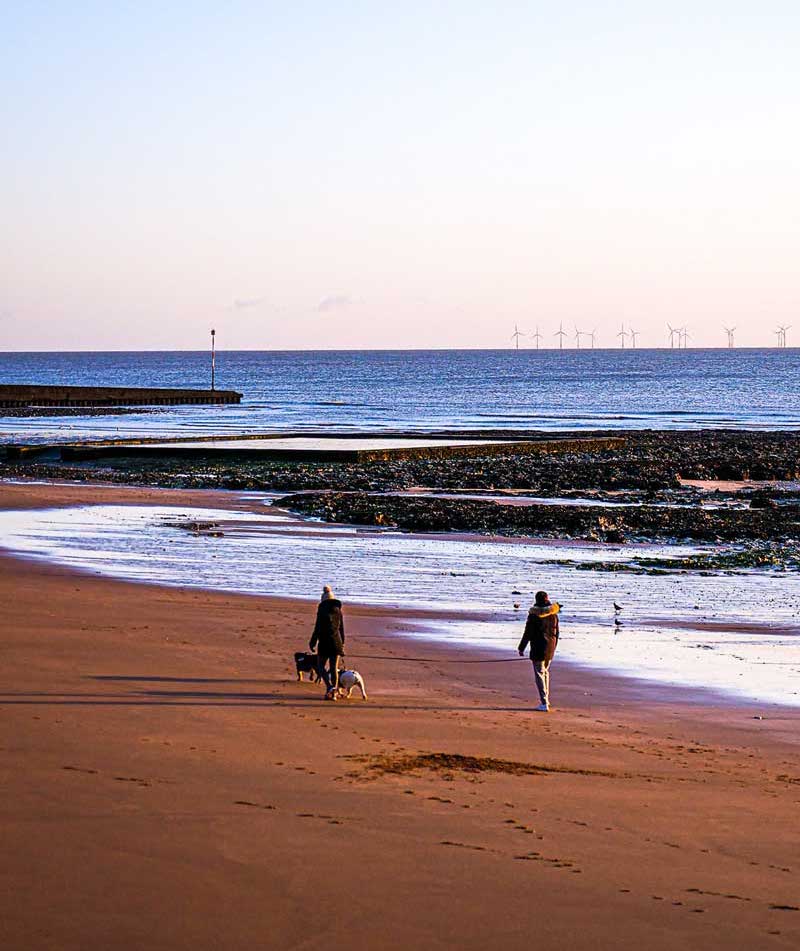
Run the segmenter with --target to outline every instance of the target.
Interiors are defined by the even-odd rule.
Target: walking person
[[[325,584],[317,611],[315,627],[309,645],[311,652],[317,649],[319,674],[326,686],[326,699],[335,700],[338,686],[338,672],[339,658],[344,656],[345,632],[341,601],[335,598],[330,586]]]
[[[547,593],[539,590],[535,596],[535,602],[529,611],[523,636],[518,647],[519,656],[524,657],[526,647],[530,644],[530,658],[533,666],[534,676],[540,699],[540,705],[535,709],[539,712],[547,712],[550,708],[549,686],[550,682],[549,668],[556,650],[559,634],[559,624],[558,615],[560,608],[559,603],[551,603]]]

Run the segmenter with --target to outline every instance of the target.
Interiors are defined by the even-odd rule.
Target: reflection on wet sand
[[[335,580],[337,591],[349,602],[402,607],[417,617],[403,628],[406,635],[513,651],[526,608],[536,588],[545,587],[564,604],[561,659],[657,681],[712,689],[766,702],[800,705],[797,686],[800,591],[792,575],[764,570],[733,573],[687,571],[650,575],[579,570],[578,564],[608,561],[631,563],[646,548],[651,557],[667,560],[690,557],[714,548],[684,545],[605,545],[577,542],[491,541],[448,535],[420,536],[303,521],[281,510],[250,514],[213,509],[102,505],[51,510],[0,513],[0,533],[8,549],[110,576],[162,584],[305,598],[313,595],[324,581]]]

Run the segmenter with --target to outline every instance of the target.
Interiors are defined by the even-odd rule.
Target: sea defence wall
[[[275,434],[228,439],[212,438],[181,441],[95,443],[82,445],[68,444],[57,447],[63,461],[82,461],[119,458],[151,460],[161,458],[212,459],[225,462],[270,461],[293,462],[367,462],[412,459],[436,459],[518,455],[523,454],[546,455],[615,449],[624,445],[624,439],[616,437],[575,439],[563,438],[516,440],[483,440],[465,441],[432,439],[422,446],[409,439],[409,444],[380,445],[381,440],[371,436],[338,438],[327,435],[313,438]],[[31,454],[42,447],[9,447],[9,458]],[[386,442],[403,443],[401,438]]]
[[[27,407],[79,407],[222,404],[236,404],[241,402],[242,394],[231,390],[180,389],[168,388],[52,386],[0,384],[0,407],[22,408]]]

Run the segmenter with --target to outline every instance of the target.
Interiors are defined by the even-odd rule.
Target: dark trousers
[[[325,684],[327,690],[335,689],[338,685],[338,669],[339,655],[328,655],[318,654],[318,672]]]

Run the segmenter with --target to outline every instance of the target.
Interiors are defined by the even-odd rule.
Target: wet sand
[[[528,948],[536,944],[574,949],[794,948],[800,938],[798,712],[771,707],[762,721],[751,708],[554,664],[554,712],[535,715],[529,663],[390,636],[400,617],[378,609],[347,607],[350,661],[365,675],[371,700],[324,703],[319,687],[295,681],[291,653],[305,646],[313,619],[313,604],[126,583],[7,556],[0,557],[5,680],[0,741],[3,791],[0,935],[11,949],[356,948]],[[89,502],[250,507],[250,501],[225,493],[25,485],[0,487],[0,508],[42,507]]]

